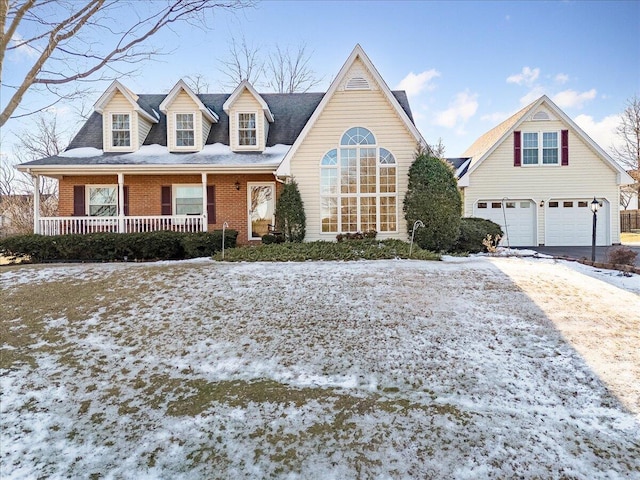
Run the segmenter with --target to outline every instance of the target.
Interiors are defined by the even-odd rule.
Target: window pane
[[[340,177],[341,193],[356,193],[357,189],[357,154],[356,149],[341,149],[340,154]]]
[[[245,146],[250,146],[257,144],[256,130],[239,130],[239,144]]]
[[[322,166],[332,166],[337,165],[337,151],[338,150],[334,149],[326,153],[321,162]]]
[[[202,187],[198,186],[177,186],[175,189],[175,215],[186,215],[188,214],[197,215],[202,215],[202,204],[203,200],[202,193]]]
[[[195,144],[194,125],[193,114],[176,114],[176,146],[183,147],[187,147],[194,146]]]
[[[360,127],[355,127],[348,130],[343,136],[340,143],[342,145],[375,145],[375,139],[372,133],[368,130],[364,128]]]
[[[193,114],[176,114],[176,128],[179,130],[193,130],[194,127],[193,122]]]
[[[127,147],[131,145],[130,140],[130,116],[127,114],[112,114],[112,146],[117,147]]]
[[[397,230],[396,221],[396,197],[380,197],[380,231],[384,232],[395,231]]]
[[[362,148],[360,151],[360,189],[359,193],[376,193],[376,149],[372,148]]]
[[[120,147],[121,146],[130,146],[130,131],[113,131],[112,138],[112,146]]]
[[[338,232],[338,216],[337,197],[325,198],[327,197],[321,199],[321,214],[322,232]]]
[[[332,168],[322,168],[321,171],[321,195],[335,195],[338,193],[337,188],[337,170]]]
[[[238,116],[238,141],[240,146],[253,146],[257,144],[256,116],[252,113],[240,113]]]
[[[346,197],[341,199],[341,219],[342,225],[341,232],[358,232],[357,219],[357,199],[354,197]]]
[[[544,133],[543,134],[543,148],[557,148],[558,146],[557,136],[557,132],[546,132]]]
[[[176,131],[176,146],[194,146],[194,131]]]
[[[362,197],[360,200],[360,211],[361,231],[377,230],[376,219],[376,201],[375,197]]]
[[[556,148],[552,149],[543,149],[543,164],[558,164],[558,150],[559,149]]]
[[[535,149],[527,149],[523,150],[523,164],[538,164],[538,152],[537,148]]]
[[[117,187],[89,187],[89,216],[117,216]]]
[[[538,134],[536,133],[523,133],[523,148],[536,148],[537,150],[538,144]]]
[[[396,193],[396,167],[385,167],[380,169],[380,193]]]
[[[113,129],[116,130],[129,130],[129,115],[127,114],[114,114],[113,117]]]
[[[239,114],[239,128],[244,129],[255,129],[256,127],[255,114],[249,113],[241,114],[243,113]]]
[[[395,164],[396,162],[394,156],[387,150],[383,148],[380,148],[380,164],[385,165]]]

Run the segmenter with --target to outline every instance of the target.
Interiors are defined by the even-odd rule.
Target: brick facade
[[[248,227],[247,182],[275,182],[273,174],[240,175],[232,174],[223,175],[209,174],[207,180],[208,185],[215,185],[215,193],[216,223],[208,226],[209,230],[222,229],[222,224],[227,221],[229,228],[239,231],[238,243],[243,244],[249,243],[248,238]],[[184,184],[202,185],[202,180],[200,174],[194,175],[124,175],[124,184],[129,189],[129,214],[133,216],[156,215],[161,215],[161,186]],[[112,175],[93,176],[63,176],[59,183],[59,216],[73,216],[73,205],[74,185],[117,185],[117,175]],[[281,183],[276,183],[276,191],[278,196],[282,187]],[[240,190],[236,190],[236,182],[240,183]]]

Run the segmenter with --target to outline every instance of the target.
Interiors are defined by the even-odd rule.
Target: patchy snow
[[[167,147],[157,144],[153,144],[151,145],[144,145],[140,147],[137,151],[129,154],[126,156],[133,156],[140,157],[153,156],[166,155],[169,153]]]
[[[3,352],[32,359],[2,370],[0,412],[3,478],[216,478],[557,478],[620,479],[640,476],[640,300],[635,283],[618,283],[580,264],[533,258],[447,257],[441,262],[407,261],[220,264],[207,259],[151,264],[109,264],[13,267],[0,272],[2,309]],[[66,309],[52,298],[51,312],[41,312],[41,328],[13,343],[25,328],[20,317],[33,311],[14,302],[32,286],[35,297],[67,284],[73,303]]]
[[[90,147],[83,147],[67,150],[58,154],[59,157],[72,158],[86,158],[95,157],[103,155],[103,150]]]
[[[211,144],[205,145],[201,151],[196,153],[206,155],[228,155],[233,153],[229,145],[225,145],[221,143]]]

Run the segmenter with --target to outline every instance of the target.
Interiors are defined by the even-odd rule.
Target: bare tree
[[[270,55],[265,68],[269,87],[277,93],[285,93],[306,92],[322,81],[309,66],[310,57],[307,53],[305,43],[298,46],[296,52],[292,54],[288,48],[283,50],[280,46],[276,46],[275,52]]]
[[[260,48],[252,44],[248,44],[244,36],[239,40],[232,37],[227,56],[219,61],[221,65],[219,71],[224,75],[225,79],[221,82],[223,87],[233,89],[239,85],[242,81],[247,80],[253,85],[257,85],[264,71],[264,62],[260,57]]]
[[[612,149],[617,161],[627,169],[636,182],[634,185],[635,192],[640,196],[640,96],[636,95],[627,100],[627,105],[621,116],[621,124],[616,128],[616,133],[621,142],[621,146]]]
[[[8,99],[0,114],[0,127],[8,120],[33,113],[15,114],[26,93],[40,89],[54,94],[54,102],[35,110],[40,112],[63,99],[75,98],[83,94],[81,82],[116,78],[128,74],[133,65],[162,53],[157,49],[148,45],[147,40],[160,31],[180,22],[206,27],[207,14],[219,9],[234,10],[253,5],[253,0],[166,0],[151,2],[108,0],[0,0],[0,24],[2,31],[0,38],[0,76],[3,90],[12,93],[3,95]],[[6,55],[11,52],[23,52],[32,62],[16,85],[6,83],[2,74]],[[21,35],[30,32],[26,38]]]
[[[14,159],[12,163],[7,158],[3,158],[0,167],[0,188],[1,198],[0,213],[4,218],[2,229],[3,234],[15,234],[32,232],[33,227],[33,190],[33,182],[31,176],[16,171],[13,165],[56,155],[64,150],[68,142],[68,135],[58,129],[56,116],[41,113],[37,117],[32,127],[15,136],[20,140],[14,148]],[[56,214],[58,202],[58,184],[56,179],[45,177],[41,177],[39,182],[40,212],[42,216],[52,216]]]
[[[220,71],[226,77],[221,86],[231,89],[236,88],[241,81],[247,80],[255,86],[261,86],[277,93],[286,93],[305,92],[321,82],[309,65],[311,57],[305,44],[299,45],[295,51],[276,45],[274,51],[265,57],[261,48],[247,42],[243,36],[241,40],[232,39],[227,57],[220,60],[221,67]],[[266,77],[264,83],[260,84],[262,77]]]
[[[437,158],[444,159],[445,157],[445,151],[446,149],[443,143],[443,139],[441,137],[438,139],[438,143],[433,145],[429,145],[430,151],[431,149],[431,154]]]
[[[197,73],[196,74],[187,76],[184,79],[187,84],[192,91],[197,94],[207,93],[210,89],[210,84],[206,77],[203,74]]]

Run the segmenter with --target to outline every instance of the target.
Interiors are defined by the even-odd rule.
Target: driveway
[[[580,259],[584,258],[591,259],[592,246],[564,246],[550,247],[542,246],[540,247],[526,247],[527,250],[533,250],[543,254],[550,255],[554,257]],[[596,247],[596,262],[606,262],[609,251],[619,247],[620,246],[610,246],[606,247]],[[635,263],[636,266],[640,266],[640,246],[624,246],[638,252]]]

